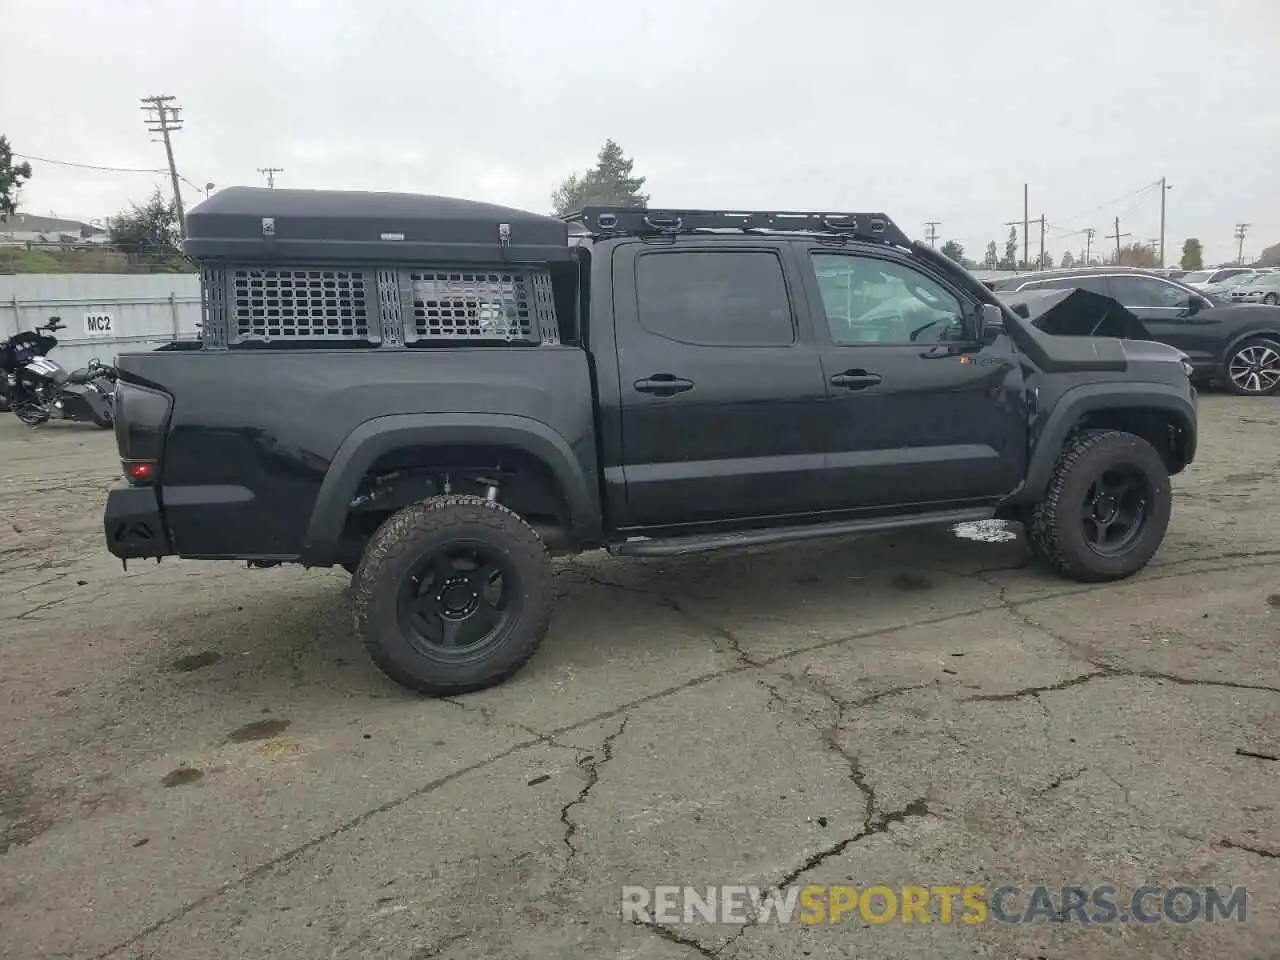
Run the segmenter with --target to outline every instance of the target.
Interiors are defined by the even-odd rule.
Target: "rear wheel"
[[[1141,437],[1117,431],[1087,433],[1072,441],[1060,456],[1044,500],[1033,509],[1027,531],[1033,551],[1063,575],[1080,582],[1100,582],[1126,578],[1144,568],[1162,543],[1171,514],[1172,495],[1166,466],[1155,448]]]
[[[437,696],[461,693],[496,685],[517,672],[536,651],[548,630],[554,592],[551,560],[536,532],[516,514],[497,503],[473,496],[446,495],[406,507],[389,518],[371,538],[353,578],[356,630],[374,662],[393,680],[416,691]]]
[[[40,404],[32,402],[22,402],[13,407],[13,411],[20,421],[29,426],[35,426],[47,422],[50,418],[48,411]]]
[[[1223,381],[1230,392],[1237,395],[1258,396],[1268,396],[1280,389],[1280,342],[1267,337],[1253,337],[1234,347],[1224,364]]]

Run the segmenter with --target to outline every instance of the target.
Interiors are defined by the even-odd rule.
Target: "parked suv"
[[[186,251],[203,267],[204,348],[121,355],[116,431],[126,484],[110,492],[104,513],[107,548],[122,559],[172,556],[345,567],[352,573],[356,630],[377,664],[400,684],[437,695],[494,685],[524,665],[548,631],[554,596],[551,551],[608,550],[640,558],[1002,517],[1025,524],[1033,550],[1061,574],[1080,581],[1111,581],[1138,572],[1160,547],[1172,510],[1170,479],[1195,457],[1196,399],[1179,351],[1156,343],[1048,334],[1003,305],[971,275],[879,214],[733,213],[592,208],[568,219],[580,228],[571,242],[565,220],[434,196],[225,189],[189,213]]]
[[[1094,268],[1031,273],[998,281],[994,290],[1001,295],[1033,290],[1081,288],[1113,298],[1139,317],[1153,339],[1184,351],[1193,363],[1197,382],[1220,384],[1235,394],[1258,396],[1272,394],[1280,390],[1280,309],[1265,305],[1243,305],[1195,290],[1184,283],[1139,270],[1123,268]]]

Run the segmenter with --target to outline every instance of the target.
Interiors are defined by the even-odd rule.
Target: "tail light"
[[[131,484],[146,485],[159,481],[163,451],[173,404],[172,396],[162,391],[118,380],[114,394],[113,415],[117,445],[124,473]]]
[[[122,467],[125,476],[132,485],[148,485],[155,480],[157,471],[155,462],[150,460],[121,460]]]

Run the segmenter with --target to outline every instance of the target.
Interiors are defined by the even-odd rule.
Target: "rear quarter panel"
[[[597,473],[592,393],[586,353],[572,346],[471,348],[346,351],[243,351],[148,353],[121,357],[122,375],[161,387],[175,397],[160,476],[166,520],[180,555],[297,558],[320,488],[337,448],[362,422],[398,414],[439,413],[513,414],[538,420],[563,437],[590,476]]]

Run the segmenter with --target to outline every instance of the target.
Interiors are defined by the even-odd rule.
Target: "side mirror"
[[[980,339],[983,344],[993,343],[1005,330],[1003,313],[997,305],[983,303],[980,316],[981,322]]]
[[[1204,309],[1208,308],[1210,305],[1208,300],[1202,296],[1194,294],[1189,298],[1188,311],[1188,315],[1194,315]]]

